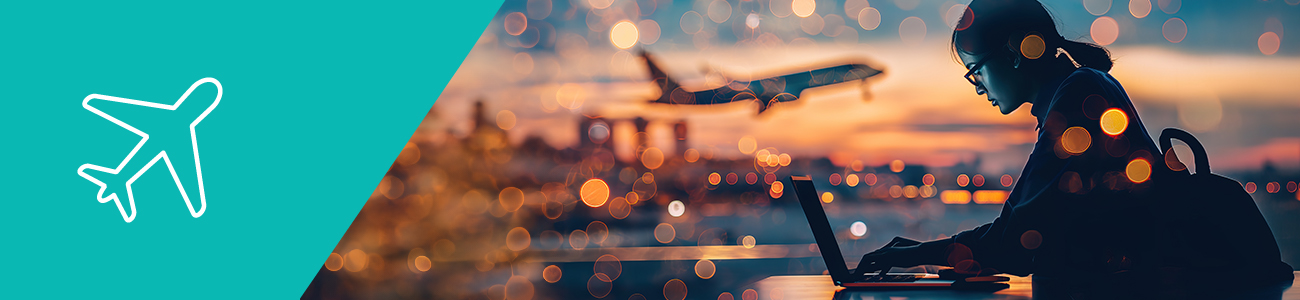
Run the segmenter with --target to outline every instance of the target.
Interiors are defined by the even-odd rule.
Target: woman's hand
[[[928,264],[939,265],[944,265],[943,249],[953,241],[947,239],[922,243],[897,236],[893,241],[881,248],[864,255],[858,267],[861,271],[886,269],[890,267],[909,267]]]

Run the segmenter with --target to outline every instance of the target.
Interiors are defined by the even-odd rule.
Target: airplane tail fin
[[[664,96],[679,87],[678,83],[670,77],[658,67],[651,55],[643,51],[640,54],[645,61],[649,72],[649,77],[659,88],[660,86]]]
[[[130,222],[134,219],[136,212],[135,206],[130,196],[130,188],[127,183],[127,179],[116,171],[112,169],[90,164],[84,164],[78,170],[79,175],[100,187],[96,198],[98,202],[103,203],[114,201],[126,222]],[[124,207],[121,200],[126,200],[129,207]]]

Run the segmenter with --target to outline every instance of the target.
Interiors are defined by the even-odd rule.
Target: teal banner
[[[3,162],[0,166],[5,217],[0,217],[0,255],[5,269],[0,289],[7,299],[70,298],[295,298],[301,295],[502,3],[498,1],[414,1],[410,3],[170,1],[151,3],[86,2],[78,3],[35,1],[0,4],[0,84]]]

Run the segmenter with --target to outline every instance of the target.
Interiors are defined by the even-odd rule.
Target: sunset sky
[[[950,56],[948,40],[953,30],[944,24],[951,12],[965,9],[955,2],[925,1],[817,1],[814,15],[804,18],[771,7],[783,1],[731,1],[730,16],[718,11],[715,1],[612,1],[556,1],[542,19],[539,1],[507,1],[438,101],[435,118],[425,124],[466,133],[473,101],[483,99],[492,118],[505,109],[518,118],[509,135],[516,142],[535,134],[560,147],[578,144],[577,121],[584,115],[624,120],[640,116],[651,120],[650,144],[672,152],[671,122],[687,120],[691,148],[718,149],[720,155],[740,157],[737,140],[752,135],[760,145],[798,156],[856,157],[876,166],[894,160],[943,167],[981,155],[989,172],[1011,172],[1021,168],[1035,139],[1034,120],[1025,107],[1008,116],[1001,115],[961,77],[966,70]],[[1111,73],[1120,81],[1138,108],[1140,118],[1154,137],[1165,127],[1190,128],[1207,147],[1217,171],[1258,169],[1265,159],[1292,170],[1300,164],[1300,60],[1300,45],[1285,36],[1284,26],[1300,23],[1300,1],[1234,1],[1229,4],[1157,0],[1143,13],[1142,0],[1045,1],[1067,38],[1092,42],[1094,36],[1106,43],[1117,63]],[[636,50],[653,52],[664,70],[681,82],[701,87],[720,84],[722,78],[759,78],[827,63],[863,61],[886,72],[863,83],[847,83],[805,91],[800,100],[759,115],[745,104],[687,107],[646,103],[656,95]],[[618,49],[606,24],[624,20],[640,25],[639,43],[628,50]],[[543,33],[531,37],[506,20],[514,13],[530,14],[529,25]],[[879,13],[877,26],[841,16],[870,7]],[[614,125],[617,154],[620,134],[631,130],[629,121]],[[1185,36],[1170,36],[1170,22],[1185,24]],[[809,18],[821,18],[822,28],[807,28]],[[1113,21],[1119,29],[1106,33],[1104,23]],[[843,26],[835,33],[826,25]],[[1108,11],[1098,8],[1110,1]]]

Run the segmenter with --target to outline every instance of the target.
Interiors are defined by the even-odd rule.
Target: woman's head
[[[973,73],[968,76],[976,86],[977,93],[986,95],[993,105],[998,106],[1003,114],[1008,114],[1023,104],[1032,101],[1043,81],[1071,70],[1076,66],[1070,59],[1080,65],[1103,71],[1109,71],[1112,65],[1108,51],[1096,45],[1065,40],[1058,32],[1055,21],[1038,0],[973,0],[959,21],[953,34],[952,45],[954,51],[963,64]],[[1064,49],[1069,55],[1057,57],[1056,48]]]

